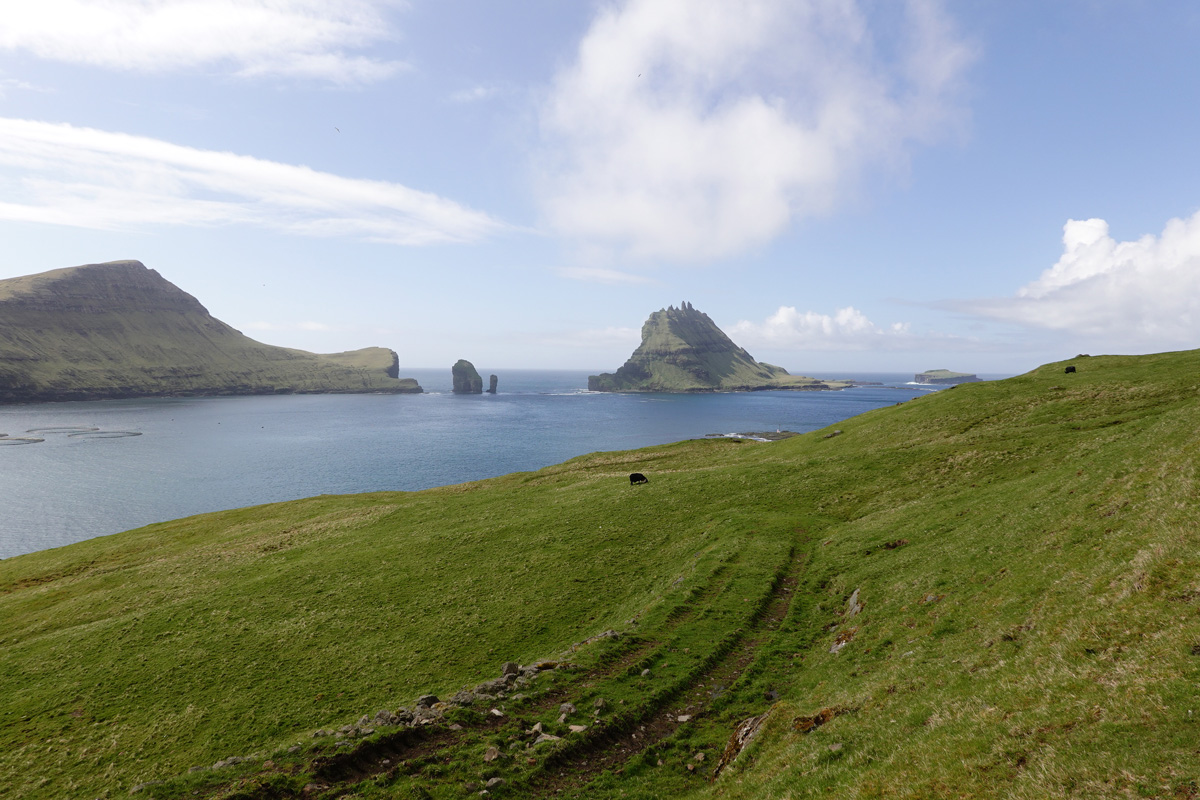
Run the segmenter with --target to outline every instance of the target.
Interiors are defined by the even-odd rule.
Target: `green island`
[[[1101,356],[1044,366],[1010,380],[965,384],[769,444],[722,438],[587,455],[542,470],[420,492],[321,497],[192,517],[0,561],[0,783],[13,797],[286,798],[618,798],[991,797],[1058,798],[1196,797],[1200,732],[1200,554],[1195,541],[1199,350],[1138,357]]]
[[[963,383],[976,382],[980,380],[976,374],[956,372],[944,369],[937,369],[915,374],[914,382],[920,384],[945,385],[955,385]]]
[[[777,390],[818,390],[841,389],[852,384],[848,381],[824,381],[789,374],[784,368],[756,361],[745,349],[738,346],[704,313],[683,302],[678,309],[673,306],[652,313],[643,326],[641,343],[624,365],[615,372],[589,376],[588,391],[617,392],[699,392]]]
[[[211,316],[199,302],[136,260],[84,265],[0,281],[0,402],[26,402],[160,396],[356,392],[421,393],[416,380],[399,378],[397,354],[380,346],[336,354],[317,354],[259,343]]]

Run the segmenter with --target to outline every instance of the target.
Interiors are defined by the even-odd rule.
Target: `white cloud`
[[[852,0],[626,0],[602,9],[579,46],[576,61],[558,74],[540,112],[545,147],[540,155],[539,187],[546,217],[554,228],[588,242],[600,241],[638,257],[701,261],[732,254],[771,240],[795,218],[830,210],[865,166],[902,157],[906,145],[943,136],[955,118],[954,90],[972,53],[955,35],[935,0],[910,0],[899,20],[870,20]]]
[[[488,85],[477,85],[470,88],[455,92],[450,95],[451,102],[464,104],[482,101],[494,96],[500,92],[499,87]]]
[[[0,118],[0,218],[94,229],[127,229],[158,225],[207,226],[245,224],[306,236],[344,237],[408,245],[477,240],[505,228],[498,220],[438,196],[389,182],[342,177],[308,168],[228,153],[189,148],[149,138],[50,123]]]
[[[4,98],[10,90],[33,91],[45,91],[38,87],[22,80],[11,78],[0,78],[0,99]]]
[[[354,52],[393,37],[386,11],[403,4],[397,0],[39,0],[7,5],[0,31],[0,51],[25,52],[44,59],[112,69],[150,72],[230,65],[239,74],[247,76],[275,75],[322,79],[338,83],[359,83],[383,79],[405,66]]]
[[[604,268],[578,267],[565,267],[558,270],[559,275],[567,278],[580,281],[616,285],[647,284],[655,282],[646,276]]]
[[[1185,219],[1170,219],[1160,235],[1146,235],[1134,241],[1116,241],[1109,233],[1108,223],[1103,219],[1069,220],[1064,227],[1062,257],[1036,280],[1019,289],[1015,297],[956,305],[984,316],[1034,327],[1062,330],[1093,337],[1104,344],[1149,346],[1157,348],[1196,347],[1200,342],[1200,211]]]
[[[756,348],[773,349],[823,350],[909,349],[924,341],[910,335],[908,323],[894,323],[886,327],[881,327],[872,322],[860,311],[849,305],[830,315],[809,311],[802,312],[791,306],[782,306],[762,323],[739,321],[728,330],[729,337],[752,352]]]

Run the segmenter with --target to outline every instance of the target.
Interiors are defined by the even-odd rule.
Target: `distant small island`
[[[955,385],[963,383],[976,382],[981,380],[977,375],[950,371],[943,369],[936,369],[914,375],[914,382],[920,384],[943,385]]]
[[[790,375],[784,368],[756,361],[747,351],[737,345],[704,313],[683,302],[678,309],[672,306],[652,313],[642,327],[642,343],[617,372],[588,376],[588,390],[603,392],[666,392],[685,393],[775,390],[821,390],[840,389],[851,385],[849,381],[830,381]]]
[[[204,305],[138,261],[128,260],[78,266],[0,281],[0,403],[168,396],[278,394],[299,393],[422,393],[417,380],[399,377],[397,353],[381,346],[333,354],[320,354],[259,343],[210,315]]]

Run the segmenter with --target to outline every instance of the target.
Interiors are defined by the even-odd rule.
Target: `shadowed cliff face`
[[[756,361],[745,349],[738,346],[706,315],[685,302],[679,308],[671,307],[652,313],[642,327],[642,342],[625,364],[615,372],[589,377],[589,391],[662,391],[669,392],[736,391],[784,388],[832,388],[828,385],[789,374],[782,368]]]
[[[194,394],[251,394],[305,392],[394,392],[421,391],[414,380],[399,380],[396,353],[380,347],[326,356],[258,343],[210,315],[201,303],[137,261],[119,261],[57,270],[0,282],[0,402]]]

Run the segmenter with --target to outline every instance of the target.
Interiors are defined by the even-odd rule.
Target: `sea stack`
[[[472,363],[464,359],[460,359],[452,366],[453,394],[482,394],[483,390],[482,383],[482,378]]]
[[[489,380],[489,387],[487,392],[491,394],[497,394],[498,376],[494,374],[491,374]]]
[[[642,342],[623,366],[612,373],[588,376],[588,391],[615,392],[701,392],[766,390],[770,389],[815,390],[842,388],[849,384],[841,381],[822,381],[789,374],[784,368],[757,361],[721,331],[709,316],[684,301],[678,308],[671,306],[651,314],[642,327]]]

